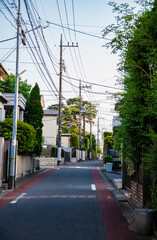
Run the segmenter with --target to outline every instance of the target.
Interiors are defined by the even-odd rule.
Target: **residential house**
[[[0,62],[0,80],[5,79],[9,76],[9,74]]]
[[[0,93],[0,121],[4,121],[5,119],[5,113],[4,104],[7,104],[8,100],[5,98],[4,94]]]
[[[24,116],[24,112],[26,103],[26,100],[22,93],[19,93],[18,96],[18,102],[17,117],[18,120],[23,121]],[[4,108],[6,111],[6,115],[8,112],[12,112],[13,110],[14,104],[15,94],[13,93],[3,93],[4,97],[9,101],[6,103],[4,103]]]
[[[50,109],[52,110],[44,110],[44,114],[42,122],[43,122],[43,128],[42,128],[44,140],[44,145],[51,145],[56,146],[57,134],[58,134],[57,129],[58,110]]]

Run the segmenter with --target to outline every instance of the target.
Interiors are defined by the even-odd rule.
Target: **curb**
[[[39,174],[40,174],[48,169],[44,168],[42,169],[35,171],[37,172],[31,173],[25,176],[20,178],[16,181],[16,185],[15,189],[17,188],[26,182],[33,178]],[[8,188],[8,183],[7,183],[3,185],[2,186],[0,189],[0,194],[3,193],[5,194],[5,190],[7,194],[8,192],[9,191],[9,192],[13,190],[9,190]],[[5,186],[6,184],[6,188]]]

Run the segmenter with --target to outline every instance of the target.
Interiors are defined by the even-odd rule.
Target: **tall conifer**
[[[36,154],[39,155],[41,154],[42,148],[41,143],[42,145],[42,129],[43,125],[42,122],[43,114],[43,110],[41,104],[40,90],[38,85],[37,82],[32,90],[31,89],[30,97],[27,101],[26,106],[24,118],[25,122],[26,122],[34,126],[35,130],[36,130],[37,144],[34,151],[35,151]]]

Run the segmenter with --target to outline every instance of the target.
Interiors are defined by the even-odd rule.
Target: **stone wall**
[[[40,166],[57,166],[57,158],[50,158],[40,157]],[[64,158],[61,158],[61,164],[64,164]]]
[[[143,208],[143,185],[139,183],[132,181],[131,182],[131,196],[133,201],[138,208]]]

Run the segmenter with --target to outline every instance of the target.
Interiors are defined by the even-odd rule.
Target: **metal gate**
[[[70,162],[70,152],[68,152],[64,151],[64,161],[66,162]]]

